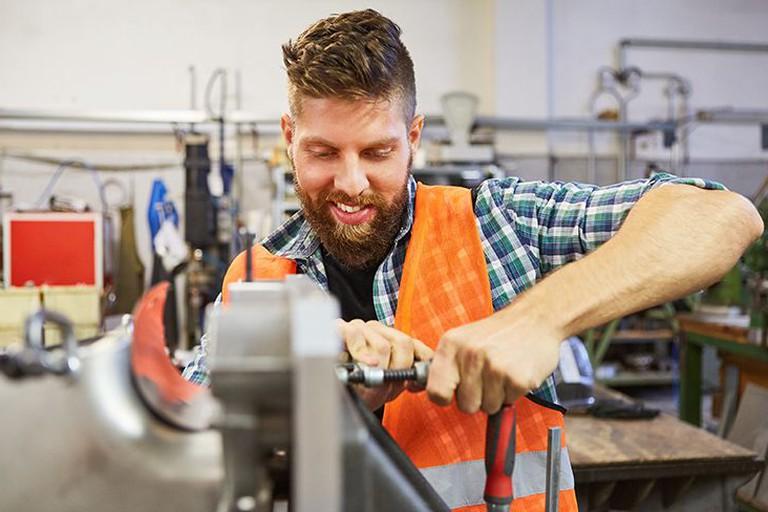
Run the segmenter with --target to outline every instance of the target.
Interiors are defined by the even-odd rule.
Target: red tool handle
[[[506,510],[513,498],[512,474],[514,466],[516,421],[514,405],[504,405],[498,413],[489,416],[487,424],[485,461],[486,467],[486,483],[484,493],[484,499],[489,506],[489,510]]]

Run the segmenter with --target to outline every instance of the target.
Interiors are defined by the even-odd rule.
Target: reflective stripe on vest
[[[484,460],[469,461],[420,469],[422,473],[450,508],[455,508],[483,504],[483,492],[486,474]],[[516,455],[513,476],[513,490],[515,498],[522,498],[545,492],[546,470],[546,451],[520,453]],[[574,488],[573,476],[567,449],[563,449],[561,454],[560,485],[561,491],[569,490]]]

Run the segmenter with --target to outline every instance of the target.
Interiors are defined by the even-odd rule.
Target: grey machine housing
[[[231,285],[229,304],[213,308],[209,314],[207,338],[211,388],[200,392],[191,403],[165,403],[161,392],[137,377],[131,363],[133,328],[130,322],[74,350],[77,361],[70,372],[33,372],[27,377],[16,372],[13,379],[0,377],[0,400],[5,410],[0,427],[0,511],[81,512],[107,510],[119,512],[182,510],[186,512],[273,511],[289,506],[291,511],[428,511],[449,509],[348,386],[339,382],[335,370],[341,343],[333,325],[338,315],[338,303],[302,276],[293,276],[283,282],[253,282]],[[24,353],[50,350],[28,342]],[[1,360],[10,361],[15,354],[11,349]]]

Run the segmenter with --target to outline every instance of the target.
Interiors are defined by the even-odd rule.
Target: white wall
[[[419,107],[425,113],[439,113],[439,95],[458,88],[476,93],[481,98],[481,113],[523,117],[586,116],[598,66],[615,64],[615,45],[623,36],[768,42],[768,4],[763,0],[578,0],[399,0],[362,2],[350,0],[229,0],[93,1],[0,0],[0,107],[104,109],[157,109],[186,108],[189,104],[189,65],[197,66],[199,98],[207,75],[218,67],[241,71],[243,79],[243,108],[265,119],[276,119],[286,106],[280,46],[314,20],[332,13],[373,6],[399,23],[416,64]],[[639,50],[630,52],[629,62],[647,69],[678,72],[693,81],[693,108],[725,106],[768,109],[768,55]],[[763,158],[754,127],[737,129],[702,126],[691,137],[693,158]],[[659,86],[647,86],[630,108],[632,118],[639,121],[664,116],[666,108]],[[504,150],[539,154],[547,149],[547,140],[541,133],[503,135]],[[561,153],[584,153],[585,146],[582,134],[554,134],[549,137],[550,148]],[[603,144],[604,151],[614,151],[613,145]]]
[[[420,107],[431,112],[439,110],[438,96],[450,89],[467,89],[488,100],[492,97],[493,86],[491,2],[487,0],[353,1],[154,0],[112,1],[74,0],[63,2],[40,0],[0,0],[0,104],[5,107],[50,107],[94,109],[150,109],[187,108],[189,104],[188,66],[196,65],[203,81],[214,68],[241,69],[243,80],[243,108],[265,118],[277,118],[286,106],[280,46],[315,20],[339,12],[372,6],[397,21],[403,29],[405,40],[417,65]],[[494,108],[484,100],[484,108]]]

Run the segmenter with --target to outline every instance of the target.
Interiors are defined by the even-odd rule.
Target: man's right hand
[[[367,365],[388,369],[410,368],[415,361],[426,361],[432,359],[433,351],[421,341],[417,340],[398,330],[387,326],[377,321],[364,321],[356,319],[348,322],[338,319],[338,327],[346,348],[353,360]],[[407,387],[400,383],[390,383],[374,388],[356,387],[357,393],[371,410],[375,410],[398,396]]]

